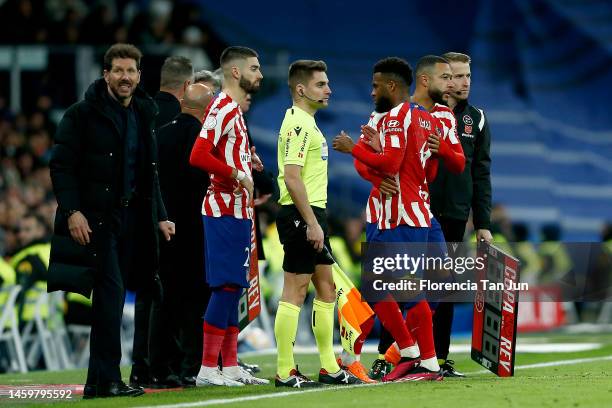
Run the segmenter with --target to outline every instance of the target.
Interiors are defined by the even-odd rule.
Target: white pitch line
[[[241,402],[275,398],[279,398],[304,394],[331,391],[344,390],[359,387],[359,388],[392,384],[394,383],[376,383],[378,384],[357,385],[351,386],[329,387],[295,391],[289,391],[256,395],[226,399],[215,399],[175,404],[147,406],[142,406],[139,408],[148,408],[152,407],[159,408],[182,408],[201,407],[215,405],[222,405]],[[584,358],[580,359],[564,360],[516,366],[514,370],[528,369],[577,364],[595,362],[605,360],[612,360],[612,355],[593,358]],[[481,371],[466,373],[468,375],[490,373],[490,370],[481,370]]]
[[[515,370],[527,369],[549,367],[567,365],[579,364],[584,363],[595,362],[605,360],[612,360],[612,355],[608,356],[599,357],[591,358],[587,358],[567,360],[562,360],[542,363],[538,363],[519,366],[515,366]],[[486,370],[475,371],[477,372],[464,373],[467,375],[473,375],[486,373],[490,373],[490,371],[485,369]]]

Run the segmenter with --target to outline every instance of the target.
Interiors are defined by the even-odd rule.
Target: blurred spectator
[[[23,216],[18,223],[17,236],[21,249],[11,257],[10,263],[17,275],[17,283],[23,287],[17,300],[20,324],[23,325],[34,319],[37,299],[46,291],[47,272],[49,264],[50,246],[48,239],[48,232],[44,220],[40,215],[30,212]],[[43,317],[46,317],[47,311],[44,307],[41,312]]]

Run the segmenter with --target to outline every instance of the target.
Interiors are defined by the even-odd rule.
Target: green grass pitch
[[[602,345],[598,349],[588,351],[565,353],[517,353],[514,378],[498,378],[470,360],[469,354],[455,354],[456,368],[469,374],[467,379],[446,379],[441,382],[406,383],[319,389],[311,392],[276,388],[272,385],[266,386],[248,386],[236,388],[208,387],[150,394],[136,398],[103,399],[84,401],[79,397],[68,400],[52,402],[54,407],[94,406],[113,407],[168,405],[179,407],[211,406],[219,404],[224,406],[301,408],[312,407],[440,407],[463,408],[494,407],[601,407],[612,406],[612,334],[586,335],[519,336],[521,341],[542,344],[556,342],[575,343],[594,342]],[[57,372],[37,372],[0,375],[0,384],[15,386],[30,384],[78,384],[83,382],[85,377],[84,370]],[[310,354],[298,354],[295,359],[302,372],[315,378],[319,367],[318,356]],[[261,376],[272,379],[275,372],[275,356],[245,357],[246,362],[258,363],[262,368]],[[40,400],[18,400],[1,397],[0,406],[23,406],[51,402]],[[363,355],[363,362],[367,367],[373,360],[375,355]],[[126,380],[130,369],[124,367],[123,374]],[[562,363],[578,359],[587,360],[568,364]],[[548,367],[539,365],[549,363]]]

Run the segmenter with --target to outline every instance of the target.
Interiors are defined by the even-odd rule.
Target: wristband
[[[246,177],[246,173],[240,170],[237,170],[236,180],[241,181]]]

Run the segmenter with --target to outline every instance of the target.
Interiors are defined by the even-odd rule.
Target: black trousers
[[[87,384],[96,385],[103,385],[121,380],[120,366],[121,356],[121,344],[120,333],[125,295],[126,274],[134,240],[135,218],[135,212],[131,209],[122,208],[114,211],[113,216],[114,227],[107,226],[103,229],[97,229],[90,220],[93,231],[91,238],[96,252],[96,256],[99,260],[98,269],[94,282],[92,304],[92,318],[90,340],[90,356],[87,377]]]
[[[433,316],[434,341],[437,358],[446,360],[448,356],[449,352],[452,324],[454,313],[454,302],[440,302]],[[463,238],[465,233],[466,221],[449,218],[440,217],[436,219],[440,222],[446,242],[463,242]]]
[[[143,287],[136,292],[135,300],[134,321],[134,332],[132,356],[132,366],[130,378],[137,378],[139,382],[148,382],[150,373],[148,349],[149,345],[149,338],[150,322],[152,306],[152,289],[149,287]]]
[[[182,377],[196,376],[201,365],[203,342],[203,318],[210,296],[210,289],[205,282],[205,273],[202,261],[204,257],[203,246],[194,247],[193,242],[201,242],[201,239],[193,239],[186,242],[178,237],[176,242],[163,242],[160,249],[160,275],[164,291],[163,300],[153,300],[150,324],[149,352],[151,375],[162,379],[172,373]],[[199,260],[194,260],[194,254],[200,254]]]

